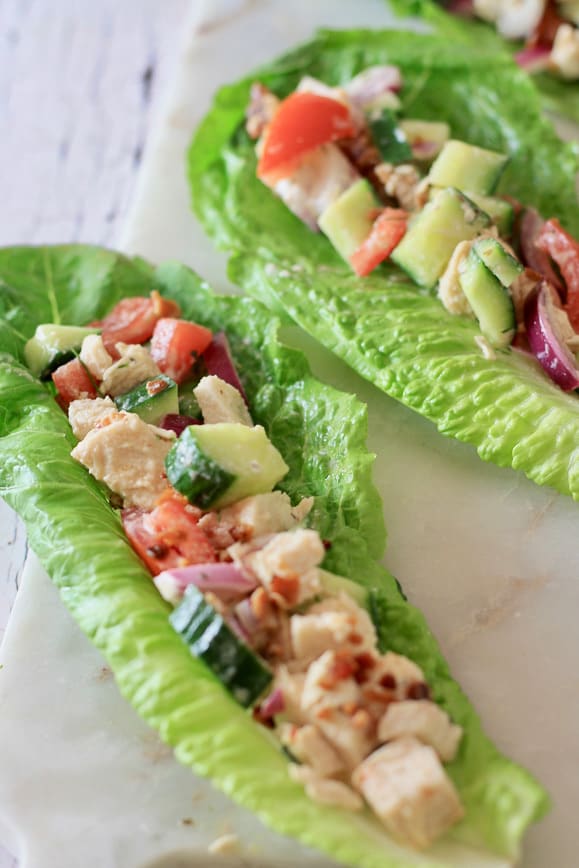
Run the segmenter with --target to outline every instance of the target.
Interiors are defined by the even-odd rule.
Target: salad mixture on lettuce
[[[479,720],[451,676],[422,617],[404,598],[396,582],[375,561],[382,548],[380,504],[369,477],[371,458],[364,449],[365,414],[356,400],[313,381],[301,355],[276,342],[277,323],[264,308],[246,299],[216,297],[187,269],[172,263],[158,268],[92,247],[1,250],[0,380],[5,411],[0,417],[0,491],[26,520],[30,540],[78,622],[108,659],[122,692],[175,750],[176,756],[277,829],[346,863],[369,866],[503,865],[516,856],[525,827],[546,810],[546,795],[527,773],[500,755],[481,732]]]
[[[537,96],[529,82],[505,56],[490,64],[490,55],[470,53],[434,37],[386,32],[325,33],[253,77],[223,90],[191,146],[193,205],[212,235],[233,253],[231,275],[276,309],[284,308],[292,318],[379,386],[435,421],[443,432],[475,444],[483,457],[524,470],[532,478],[578,496],[579,404],[563,394],[579,387],[576,351],[579,346],[579,244],[569,231],[579,227],[575,180],[577,160],[572,148],[561,143],[537,109]],[[274,207],[272,192],[295,216]],[[545,221],[539,212],[547,208],[558,215]],[[546,429],[557,430],[557,446]]]
[[[366,276],[389,258],[404,270],[420,288],[436,291],[448,313],[475,318],[482,333],[474,338],[486,359],[495,359],[494,350],[510,346],[516,338],[518,348],[533,353],[550,378],[567,392],[579,388],[579,371],[574,354],[579,345],[579,245],[554,218],[545,222],[534,208],[526,208],[507,196],[493,196],[509,156],[451,139],[448,123],[396,118],[403,78],[397,66],[373,66],[336,89],[306,75],[293,93],[280,102],[261,82],[252,86],[246,126],[248,134],[257,140],[257,175],[313,232],[321,229],[338,252],[358,276]]]

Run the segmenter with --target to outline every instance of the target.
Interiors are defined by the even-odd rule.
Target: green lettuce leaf
[[[521,50],[523,44],[518,41],[514,42],[506,40],[500,36],[492,25],[477,19],[470,19],[451,15],[435,0],[389,0],[390,7],[399,15],[418,16],[430,23],[437,34],[450,40],[463,42],[478,50],[482,47],[488,51],[512,55]],[[540,92],[543,108],[550,112],[555,113],[579,123],[579,84],[575,81],[566,81],[546,71],[532,76],[534,82]]]
[[[578,162],[575,147],[560,143],[551,124],[541,116],[536,89],[506,55],[489,55],[483,43],[477,50],[443,38],[390,31],[322,31],[318,37],[244,80],[218,91],[214,106],[196,134],[189,153],[189,174],[194,208],[216,245],[231,252],[230,277],[276,310],[284,309],[291,318],[375,385],[433,421],[442,433],[474,445],[483,459],[521,470],[536,482],[579,498],[579,400],[555,387],[532,358],[511,349],[497,353],[496,361],[486,361],[475,343],[476,325],[469,319],[448,315],[436,298],[419,291],[400,270],[388,265],[364,279],[356,278],[322,235],[310,232],[255,176],[254,146],[242,129],[249,85],[256,77],[282,96],[291,91],[306,72],[331,84],[341,83],[371,64],[389,62],[401,66],[405,84],[402,93],[403,110],[411,117],[448,120],[456,137],[512,155],[500,188],[549,216],[555,213],[572,233],[579,234],[579,211],[574,185]]]
[[[354,398],[322,385],[310,376],[304,357],[276,341],[278,323],[264,307],[248,299],[217,297],[191,271],[173,262],[155,269],[147,263],[95,248],[67,247],[0,249],[0,493],[25,519],[31,543],[77,622],[108,659],[122,693],[175,751],[176,756],[281,833],[291,835],[347,863],[376,868],[475,864],[473,852],[461,842],[509,856],[516,855],[524,828],[548,806],[544,792],[529,774],[499,754],[482,732],[476,714],[452,678],[424,618],[402,596],[395,580],[376,562],[384,547],[381,504],[371,481],[372,456],[365,451],[366,409]],[[312,494],[316,499],[311,523],[332,543],[324,566],[371,588],[372,607],[383,646],[414,658],[424,670],[437,699],[466,730],[457,760],[449,768],[467,807],[467,817],[452,836],[423,857],[395,845],[369,815],[351,815],[312,803],[287,775],[287,761],[265,728],[258,726],[199,661],[194,659],[168,622],[168,608],[124,536],[117,512],[110,507],[105,490],[69,454],[75,440],[48,387],[31,377],[22,363],[24,342],[44,320],[80,324],[102,316],[121,297],[147,293],[155,288],[179,301],[184,315],[214,329],[226,329],[249,397],[253,418],[264,426],[292,469],[282,484],[293,499]],[[504,861],[481,854],[479,866],[505,865]]]

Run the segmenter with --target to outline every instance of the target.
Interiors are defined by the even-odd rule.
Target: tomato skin
[[[182,383],[188,376],[196,360],[210,344],[213,336],[210,330],[200,325],[188,321],[171,318],[161,318],[155,326],[151,341],[150,351],[152,357],[162,372],[178,383]]]
[[[123,526],[131,545],[154,576],[165,570],[193,564],[215,562],[217,557],[214,549],[201,528],[197,524],[201,513],[178,495],[171,495],[164,499],[150,512],[137,508],[123,509],[121,516]]]
[[[296,164],[306,153],[319,147],[324,144],[353,136],[356,130],[348,107],[336,100],[318,94],[294,92],[281,103],[266,131],[257,170],[258,177],[267,183],[272,184],[291,173]]]
[[[408,220],[408,213],[399,209],[385,208],[376,219],[369,236],[350,257],[350,263],[357,276],[366,276],[383,261],[387,259],[405,234]]]
[[[76,358],[58,367],[52,374],[52,379],[58,393],[57,398],[59,404],[66,412],[71,402],[78,399],[85,398],[95,399],[98,395],[96,387],[88,372],[79,359]]]
[[[102,339],[107,350],[115,360],[120,357],[116,349],[116,343],[139,344],[143,343],[151,338],[156,324],[161,318],[171,316],[178,316],[180,312],[179,305],[171,300],[163,298],[157,291],[153,291],[150,297],[136,296],[123,299],[109,312],[102,322]]]
[[[553,218],[545,222],[535,242],[536,246],[551,257],[558,266],[566,286],[567,298],[564,308],[568,314],[572,325],[575,330],[579,330],[579,242],[563,229],[557,219]]]

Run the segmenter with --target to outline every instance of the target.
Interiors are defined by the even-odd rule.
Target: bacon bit
[[[147,554],[153,557],[158,558],[162,558],[166,556],[169,550],[167,546],[161,543],[157,543],[147,548]]]
[[[387,673],[381,677],[379,682],[381,686],[385,688],[385,689],[394,690],[396,689],[397,683],[396,679],[391,673]]]
[[[344,713],[350,716],[354,715],[359,709],[359,705],[354,702],[350,702],[343,704],[342,709]]]
[[[167,385],[165,381],[159,378],[148,381],[146,384],[146,391],[148,395],[152,397],[167,389]]]
[[[560,25],[566,23],[564,18],[559,15],[553,0],[548,0],[544,10],[543,15],[536,27],[534,32],[526,43],[526,47],[544,46],[548,48],[552,47],[558,29]]]
[[[372,723],[372,719],[370,713],[365,709],[359,709],[352,718],[352,725],[357,729],[367,729]]]
[[[125,414],[121,412],[113,412],[108,415],[97,422],[94,429],[101,429],[109,426],[114,423],[123,418]]]
[[[267,593],[263,587],[259,587],[251,595],[250,599],[252,611],[258,620],[263,620],[271,613],[271,605]]]
[[[317,710],[315,714],[316,718],[322,720],[326,720],[332,717],[333,713],[332,707],[325,707]]]
[[[354,676],[357,683],[361,684],[368,680],[370,670],[374,668],[376,664],[375,658],[368,652],[363,652],[363,653],[356,655],[354,659],[356,666],[356,671]]]
[[[371,183],[381,200],[384,201],[384,187],[375,172],[376,167],[382,162],[382,157],[373,140],[370,128],[366,126],[357,131],[354,137],[339,140],[338,145],[347,158],[353,163],[360,173],[364,177]]]
[[[347,639],[351,644],[358,645],[363,643],[363,638],[359,633],[353,632],[352,633],[351,632],[347,638]]]
[[[368,687],[363,689],[363,697],[369,702],[377,702],[383,704],[388,704],[394,700],[391,694],[389,694],[380,689],[373,687]]]
[[[267,728],[271,729],[275,729],[275,724],[273,716],[267,717],[263,716],[261,712],[262,705],[258,705],[253,708],[252,712],[252,716],[254,720]]]
[[[299,598],[300,584],[298,576],[289,576],[285,577],[275,575],[270,584],[270,589],[272,594],[276,594],[283,598],[288,605],[292,606],[297,603]]]
[[[430,690],[427,684],[423,682],[415,682],[408,686],[406,693],[408,699],[415,700],[430,699]]]
[[[327,551],[331,550],[333,543],[329,540],[325,540],[325,538],[322,542],[325,551]]]
[[[349,653],[344,651],[336,653],[335,660],[325,678],[319,681],[320,687],[327,690],[331,690],[337,685],[339,681],[348,679],[355,673],[357,668],[355,662]]]

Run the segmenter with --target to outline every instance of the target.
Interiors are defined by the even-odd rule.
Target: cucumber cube
[[[179,413],[178,389],[177,384],[170,378],[163,373],[151,379],[142,383],[127,393],[115,397],[114,402],[119,410],[137,414],[146,423],[155,425],[162,420],[165,415]]]
[[[362,178],[354,184],[333,202],[321,215],[318,222],[320,227],[342,258],[349,264],[350,257],[369,235],[374,222],[376,209],[380,207],[369,183]]]
[[[37,326],[34,336],[26,342],[24,349],[24,355],[26,363],[33,375],[45,379],[49,378],[51,372],[61,365],[69,361],[80,352],[83,340],[86,336],[99,333],[100,329],[64,325],[50,323]]]
[[[431,168],[428,177],[429,181],[433,186],[444,187],[455,187],[462,191],[471,191],[476,194],[487,195],[493,192],[504,169],[509,159],[507,155],[481,148],[456,140],[449,140],[444,146]]]
[[[478,321],[482,333],[494,348],[504,348],[512,342],[516,327],[514,307],[509,291],[489,269],[480,258],[473,246],[469,254],[459,268],[459,283]]]

